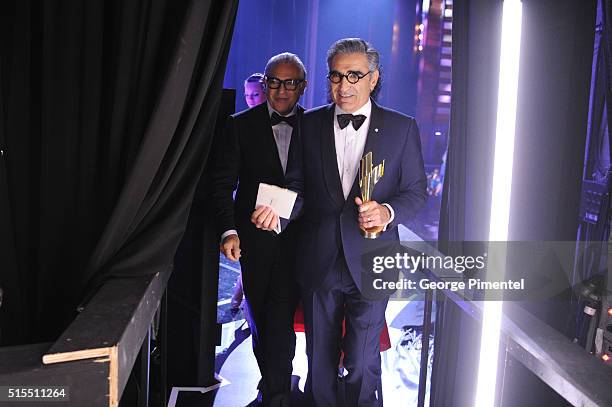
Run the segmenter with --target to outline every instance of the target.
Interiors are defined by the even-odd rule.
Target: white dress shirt
[[[336,105],[334,115],[334,132],[338,169],[341,181],[344,198],[347,198],[353,185],[359,168],[359,164],[363,154],[369,128],[372,105],[370,99],[365,105],[352,114],[355,115],[363,115],[367,117],[359,129],[355,130],[351,122],[342,130],[338,124],[337,115],[346,113]]]
[[[286,172],[289,148],[293,129],[290,125],[285,122],[281,122],[271,127],[273,132],[284,175]],[[281,116],[289,117],[296,115],[296,105],[288,115],[282,115],[271,107],[269,103],[267,103],[268,111],[270,116],[275,112]]]
[[[360,161],[363,156],[369,128],[372,106],[371,99],[366,104],[352,114],[355,115],[364,115],[366,118],[358,130],[355,130],[351,122],[342,130],[338,124],[337,115],[347,113],[336,105],[334,115],[334,132],[338,169],[342,186],[343,194],[346,200],[354,183],[360,166]],[[388,208],[391,216],[387,224],[391,223],[394,218],[394,212],[389,204],[381,204]]]

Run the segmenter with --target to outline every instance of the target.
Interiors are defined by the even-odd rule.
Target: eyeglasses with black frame
[[[278,78],[274,77],[270,77],[266,76],[265,78],[265,82],[270,89],[279,89],[283,85],[287,91],[295,91],[304,80],[302,79],[290,79],[282,80]]]
[[[373,71],[368,71],[367,73],[363,73],[358,71],[349,71],[345,74],[341,74],[340,72],[336,71],[331,71],[327,76],[331,83],[337,84],[341,83],[342,79],[345,77],[350,84],[355,84],[366,76]]]

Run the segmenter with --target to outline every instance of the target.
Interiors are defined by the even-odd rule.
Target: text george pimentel
[[[373,285],[374,289],[381,290],[411,290],[419,288],[424,290],[429,289],[436,289],[456,291],[468,289],[485,290],[523,290],[525,287],[524,279],[516,280],[494,281],[484,281],[474,278],[467,279],[467,285],[465,281],[432,281],[423,277],[418,282],[404,278],[397,281],[385,281],[382,279],[373,279]]]
[[[452,270],[459,274],[472,270],[482,271],[485,267],[486,253],[480,256],[432,256],[422,253],[418,256],[396,253],[396,256],[377,256],[373,258],[372,272],[379,275],[386,269],[396,268],[406,270],[413,274],[419,268],[434,270]],[[456,291],[468,289],[485,290],[523,290],[525,286],[525,279],[496,281],[486,281],[476,278],[470,278],[465,281],[458,281],[443,279],[443,281],[432,281],[426,278],[416,281],[402,278],[397,281],[385,281],[380,278],[372,280],[373,288],[379,290],[387,290],[438,289]]]

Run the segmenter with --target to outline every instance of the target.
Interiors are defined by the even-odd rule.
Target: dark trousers
[[[363,297],[357,288],[349,272],[343,255],[340,255],[333,269],[329,273],[320,287],[314,291],[303,291],[302,298],[304,309],[308,360],[309,368],[306,389],[307,397],[311,398],[311,405],[319,407],[338,406],[341,399],[349,407],[381,406],[381,398],[377,391],[381,376],[380,335],[385,323],[384,315],[388,299],[380,300],[369,300]],[[348,372],[343,381],[344,394],[338,394],[338,367],[341,349],[344,353],[343,365]],[[345,318],[346,333],[342,340],[342,322]]]
[[[293,318],[298,299],[298,291],[291,271],[281,255],[281,246],[273,253],[269,253],[264,258],[250,259],[246,255],[241,261],[243,277],[243,285],[246,301],[248,320],[252,336],[253,349],[262,377],[259,388],[263,395],[263,403],[267,406],[288,406],[291,386],[292,362],[295,351],[295,335],[293,327]]]

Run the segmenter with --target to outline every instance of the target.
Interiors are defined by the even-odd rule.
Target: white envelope
[[[298,194],[290,190],[278,187],[278,186],[261,183],[260,182],[256,202],[256,207],[262,205],[271,207],[278,216],[285,219],[289,219]]]

